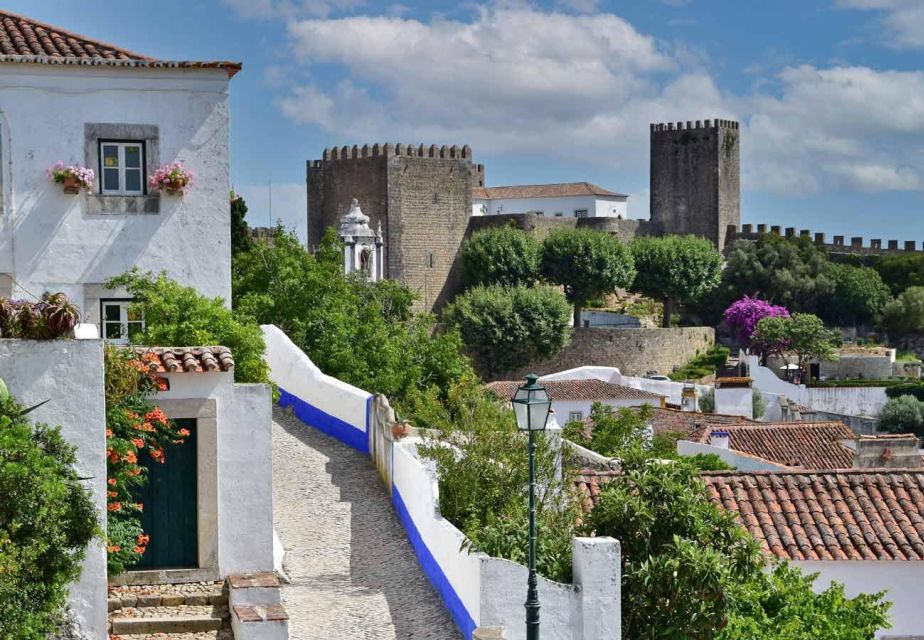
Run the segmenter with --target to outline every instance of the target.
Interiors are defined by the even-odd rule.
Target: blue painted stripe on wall
[[[440,566],[424,542],[409,513],[397,488],[392,484],[392,491],[393,503],[423,570],[431,583],[438,592],[451,615],[466,640],[471,640],[476,624]]]
[[[280,387],[280,396],[278,404],[284,407],[293,406],[295,414],[302,422],[330,436],[364,454],[369,455],[369,445],[367,433],[356,427],[344,421],[329,414]],[[367,401],[366,422],[368,423],[369,406]]]

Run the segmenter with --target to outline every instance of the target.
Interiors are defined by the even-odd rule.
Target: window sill
[[[143,196],[111,196],[95,194],[87,194],[87,214],[160,214],[160,196],[156,194]]]

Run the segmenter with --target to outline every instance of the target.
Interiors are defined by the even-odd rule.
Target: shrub
[[[268,382],[268,368],[263,359],[265,345],[261,330],[252,317],[231,311],[220,297],[206,298],[194,288],[181,285],[168,277],[165,273],[155,274],[133,270],[106,282],[109,288],[125,287],[132,299],[130,309],[141,314],[145,324],[143,333],[132,338],[137,344],[173,346],[225,346],[231,350],[235,361],[234,376],[236,382]]]
[[[724,367],[730,354],[730,349],[721,345],[715,345],[703,354],[698,354],[682,367],[668,375],[672,380],[677,381],[694,380],[715,374],[717,369]]]
[[[79,577],[86,547],[98,532],[97,516],[89,491],[81,485],[75,469],[76,459],[75,448],[62,439],[59,429],[40,424],[34,426],[29,423],[21,406],[7,396],[0,399],[0,494],[3,498],[0,502],[0,637],[21,640],[44,640],[61,622],[68,584]]]
[[[886,395],[890,398],[897,398],[906,395],[912,396],[924,402],[924,382],[919,381],[917,382],[908,382],[893,384],[886,387]]]
[[[479,285],[530,286],[538,279],[541,244],[534,235],[511,226],[503,226],[475,232],[462,246],[460,252],[463,285],[467,288]]]
[[[491,374],[518,368],[536,360],[554,355],[571,341],[571,308],[561,293],[550,287],[524,288],[523,287],[478,286],[459,296],[444,312],[444,320],[448,326],[458,331],[468,351],[486,373]]]
[[[911,333],[924,333],[924,287],[915,286],[907,289],[894,300],[887,304],[883,312],[883,325],[894,338]]]
[[[39,302],[17,301],[0,298],[0,337],[39,340],[49,340],[70,336],[80,317],[79,309],[70,302],[65,294],[59,292],[53,294],[46,292]]]
[[[883,430],[890,433],[913,433],[919,437],[924,437],[924,401],[910,395],[901,395],[901,396],[889,399],[881,410],[879,427]]]
[[[766,410],[766,404],[760,391],[755,387],[752,392],[752,401],[753,405],[752,418],[758,420],[763,416]]]
[[[698,398],[698,405],[701,412],[706,413],[715,413],[715,396],[714,389],[710,388],[710,389],[700,394]]]
[[[887,304],[892,300],[890,288],[885,284],[877,271],[872,268],[830,263],[827,267],[827,275],[834,283],[834,292],[819,310],[820,314],[830,321],[842,324],[870,323],[878,320]]]

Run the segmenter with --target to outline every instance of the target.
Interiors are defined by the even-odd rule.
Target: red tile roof
[[[734,513],[739,522],[758,540],[766,553],[789,560],[924,560],[924,470],[850,470],[762,472],[705,472],[702,477],[710,498],[718,505]],[[596,502],[603,486],[621,474],[617,471],[584,470],[576,478],[575,485],[586,511]]]
[[[628,197],[627,195],[610,191],[588,182],[575,182],[571,183],[543,184],[539,185],[522,185],[491,187],[474,187],[472,191],[472,197],[480,199],[509,199],[532,198],[543,198],[581,196],[591,195],[613,197]]]
[[[644,400],[649,401],[653,404],[659,405],[663,396],[646,391],[614,384],[597,379],[581,379],[577,380],[566,380],[540,381],[546,388],[552,400]],[[522,385],[522,381],[495,381],[485,385],[503,399],[512,399],[518,387]]]
[[[133,349],[139,356],[151,353],[158,357],[154,361],[157,373],[205,373],[228,372],[233,371],[234,363],[230,349],[220,346],[207,347],[134,347]]]
[[[713,414],[682,411],[678,409],[662,408],[654,408],[647,422],[655,435],[666,433],[683,433],[688,434],[696,430],[715,425],[724,425],[756,422],[743,417],[721,414]]]
[[[729,449],[791,467],[809,469],[848,469],[853,467],[854,452],[842,442],[856,439],[854,432],[841,421],[826,422],[762,423],[738,424],[704,427],[691,433],[688,439],[694,442],[709,444],[712,431],[720,430],[729,433]]]
[[[710,472],[702,476],[713,501],[735,514],[738,519],[758,540],[766,551],[780,558],[795,560],[924,560],[924,470],[845,470],[817,472],[768,472],[754,473]]]
[[[222,61],[177,61],[159,60],[74,33],[58,27],[0,9],[0,62],[14,62],[48,64],[184,68],[222,68],[231,76],[241,69],[241,63]]]

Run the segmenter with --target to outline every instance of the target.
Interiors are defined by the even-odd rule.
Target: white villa
[[[570,183],[490,187],[475,186],[472,191],[472,216],[531,213],[551,217],[567,217],[574,218],[597,217],[628,218],[628,195],[609,191],[598,186],[587,182]]]

